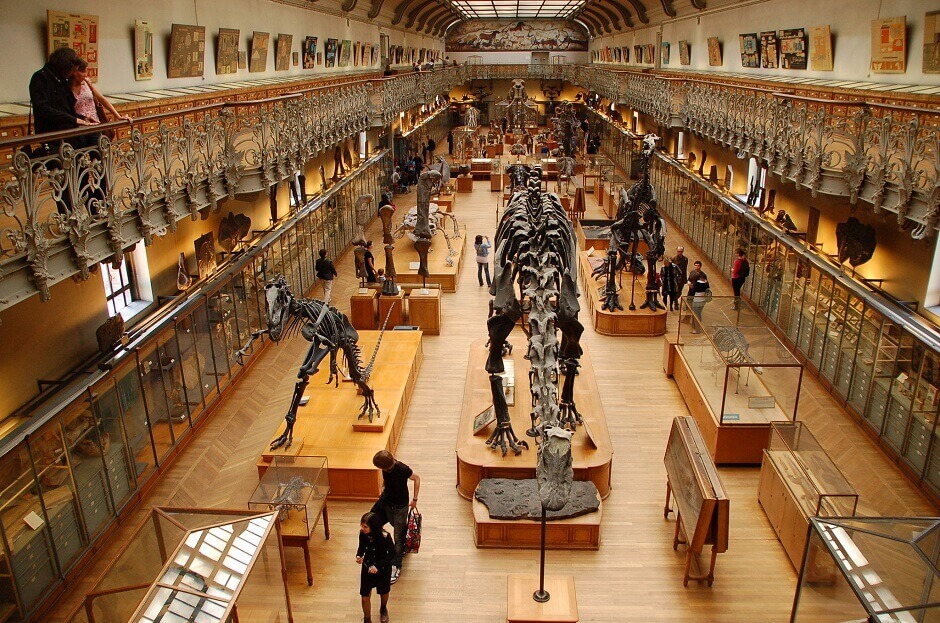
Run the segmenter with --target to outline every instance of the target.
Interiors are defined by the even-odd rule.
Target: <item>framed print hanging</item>
[[[760,32],[760,49],[761,67],[771,69],[779,68],[779,44],[776,31]]]
[[[812,70],[819,71],[833,71],[833,62],[830,27],[827,24],[826,26],[813,27],[809,28],[810,38],[810,66]]]
[[[691,64],[690,53],[690,46],[689,42],[684,40],[680,40],[678,44],[679,46],[679,52],[680,64],[687,66]]]
[[[717,37],[709,37],[707,41],[709,65],[713,67],[718,66],[722,66],[722,56],[721,43]]]
[[[779,31],[780,49],[780,66],[784,69],[792,69],[803,70],[807,69],[808,46],[806,31],[802,28],[783,30]]]
[[[871,59],[870,70],[875,73],[904,73],[906,69],[906,16],[872,20],[871,25]]]
[[[173,24],[171,30],[169,63],[167,71],[167,78],[200,77],[204,75],[205,39],[205,27],[192,25]]]
[[[325,45],[325,65],[327,68],[334,67],[336,63],[337,47],[338,39],[327,38]]]
[[[626,64],[630,62],[630,47],[628,46],[622,46],[621,51],[622,49],[622,57],[623,61],[622,62]]]
[[[241,49],[238,53],[238,70],[245,70],[248,66],[248,55],[246,50],[241,52]]]
[[[742,68],[756,68],[760,67],[760,59],[759,52],[758,37],[756,33],[739,34],[740,51]]]
[[[47,10],[47,56],[60,47],[70,47],[83,59],[88,63],[87,76],[91,82],[97,82],[98,74],[98,15],[74,14],[66,12]]]
[[[153,77],[153,35],[150,22],[141,20],[135,20],[134,53],[134,62],[135,80],[139,81],[148,80]]]
[[[276,41],[275,56],[275,71],[287,71],[290,67],[292,42],[293,36],[289,34],[279,34]]]
[[[238,68],[238,52],[240,30],[234,29],[220,28],[218,34],[218,43],[216,59],[216,75],[236,73]]]
[[[316,63],[317,45],[317,37],[313,36],[308,36],[304,38],[303,49],[303,69],[313,69]]]
[[[253,33],[250,53],[249,72],[256,73],[266,71],[270,34],[266,32],[261,32],[255,31]]]
[[[661,47],[661,65],[668,65],[670,61],[670,43],[666,42],[662,42]]]
[[[338,63],[340,67],[345,67],[349,65],[352,44],[351,40],[342,40],[339,58],[339,63]]]
[[[639,45],[634,45],[634,54],[635,64],[639,64],[643,63],[643,46]]]
[[[924,45],[923,54],[923,73],[940,73],[940,11],[926,12],[925,19]]]

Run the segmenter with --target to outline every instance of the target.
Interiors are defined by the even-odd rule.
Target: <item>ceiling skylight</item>
[[[481,18],[517,18],[532,19],[567,18],[583,6],[586,0],[450,0],[450,4],[466,19]]]

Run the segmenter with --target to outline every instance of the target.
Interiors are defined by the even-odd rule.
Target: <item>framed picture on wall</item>
[[[780,64],[782,69],[796,69],[803,70],[807,69],[808,49],[808,44],[806,31],[802,28],[779,31],[780,47]]]
[[[246,50],[244,51],[238,51],[238,69],[243,70],[247,68],[248,64],[248,55]]]
[[[325,45],[325,65],[327,68],[334,67],[336,63],[337,49],[338,39],[327,38]]]
[[[661,65],[668,65],[670,61],[670,43],[666,42],[662,42],[661,47]]]
[[[810,66],[812,70],[819,71],[833,71],[833,59],[830,26],[825,26],[813,27],[809,28],[810,40]]]
[[[690,53],[690,45],[688,41],[680,40],[678,44],[679,46],[679,50],[680,64],[686,66],[691,64]]]
[[[761,67],[765,68],[774,69],[779,68],[779,45],[776,31],[760,32],[760,44]]]
[[[303,69],[313,69],[316,63],[317,45],[317,37],[313,36],[308,36],[304,38],[303,49]]]
[[[709,66],[723,66],[721,44],[717,37],[709,37],[707,40]]]
[[[906,73],[906,16],[872,20],[871,25],[871,71],[877,73]]]
[[[940,73],[940,11],[926,12],[925,19],[924,45],[923,54],[923,73]]]
[[[740,51],[742,68],[756,68],[760,67],[760,62],[758,38],[756,33],[739,34]]]
[[[98,16],[47,10],[47,56],[60,47],[70,47],[83,59],[88,63],[87,76],[91,82],[97,82],[98,72]]]
[[[651,65],[655,63],[655,46],[652,44],[648,44],[644,46],[644,62]]]
[[[167,78],[200,77],[204,75],[205,39],[205,27],[192,25],[173,24],[171,30],[169,63],[167,71]]]
[[[238,69],[238,51],[240,32],[238,29],[219,28],[216,60],[216,74],[219,75],[236,73]]]
[[[135,21],[134,56],[135,80],[139,81],[152,79],[153,75],[153,33],[151,27],[150,22],[141,20]]]
[[[266,66],[270,36],[268,32],[261,32],[255,31],[253,33],[250,53],[249,72],[255,73],[266,71]]]
[[[353,43],[353,51],[352,58],[354,66],[359,66],[360,62],[360,56],[361,42],[357,41]]]
[[[351,52],[352,44],[351,40],[342,40],[341,47],[339,55],[339,61],[338,65],[341,67],[345,67],[349,65],[350,58]]]
[[[290,69],[292,41],[293,36],[289,34],[279,34],[276,41],[275,58],[275,71],[285,71]]]

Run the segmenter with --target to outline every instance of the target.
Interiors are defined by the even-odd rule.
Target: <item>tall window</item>
[[[101,273],[104,284],[109,316],[115,316],[139,298],[137,286],[133,268],[133,254],[125,251],[124,260],[116,270],[110,263],[104,264]]]

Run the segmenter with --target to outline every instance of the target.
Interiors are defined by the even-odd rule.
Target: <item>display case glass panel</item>
[[[936,621],[940,615],[940,572],[938,568],[938,534],[940,518],[850,518],[812,518],[810,532],[790,621],[794,623],[843,623],[847,621],[877,623],[899,623]],[[824,559],[827,565],[834,565],[834,570],[824,581],[810,572]]]
[[[312,531],[326,503],[329,490],[329,482],[327,456],[276,457],[264,474],[248,502],[248,508],[257,511],[278,510],[281,534],[307,538]]]
[[[213,328],[210,324],[207,305],[201,302],[181,323],[181,327],[185,322],[185,330],[192,332],[192,336],[195,346],[195,359],[191,361],[198,368],[202,392],[207,407],[219,392],[219,377],[227,373],[227,369],[224,365],[221,371],[216,368],[216,355],[213,342]],[[224,357],[223,353],[219,353],[218,357]]]
[[[210,333],[212,340],[212,350],[220,389],[224,389],[231,381],[232,371],[229,364],[237,347],[232,346],[235,327],[234,299],[223,287],[208,295],[206,307],[209,319]]]
[[[803,422],[772,422],[767,454],[777,466],[794,498],[801,508],[805,516],[844,517],[856,515],[858,495],[855,489],[847,480]]]
[[[715,417],[723,425],[752,424],[795,419],[798,398],[802,377],[802,366],[748,305],[741,303],[735,309],[735,297],[705,297],[682,300],[678,336],[678,345]]]
[[[119,368],[115,376],[117,393],[128,444],[133,455],[134,467],[138,486],[142,485],[152,474],[157,464],[155,447],[151,436],[144,397],[142,391],[136,361],[131,361]]]
[[[104,454],[113,509],[119,512],[130,498],[136,488],[133,454],[130,449],[122,415],[115,382],[113,378],[109,378],[91,388],[89,393],[92,407],[104,449]]]
[[[138,361],[141,383],[146,401],[148,417],[159,457],[163,458],[189,426],[188,407],[182,381],[182,374],[180,370],[180,360],[175,333],[170,328],[138,350]]]

